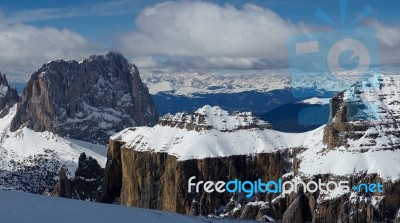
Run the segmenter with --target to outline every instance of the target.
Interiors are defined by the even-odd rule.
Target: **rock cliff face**
[[[357,175],[341,178],[330,174],[318,175],[311,177],[295,174],[284,175],[293,171],[290,161],[294,154],[289,150],[280,151],[275,153],[265,153],[252,156],[237,156],[179,161],[176,157],[163,153],[141,152],[124,147],[124,142],[111,140],[107,166],[103,186],[103,202],[114,203],[130,206],[155,209],[192,215],[212,215],[222,217],[253,219],[261,221],[277,220],[281,219],[286,222],[390,222],[395,219],[396,214],[400,207],[400,181],[394,182],[388,182],[376,175]],[[287,181],[299,176],[306,182],[311,179],[316,181],[320,178],[323,183],[329,180],[348,180],[354,184],[363,182],[368,183],[380,182],[384,184],[384,193],[374,195],[354,192],[330,196],[321,192],[301,194],[293,193],[287,196],[267,194],[256,194],[252,199],[246,199],[243,194],[213,193],[209,194],[202,191],[198,193],[188,193],[188,179],[196,175],[196,181],[225,181],[236,179],[257,180],[258,178],[272,180],[276,180],[281,177]],[[107,173],[107,168],[113,170]]]
[[[209,106],[205,106],[192,114],[188,114],[187,112],[178,113],[174,115],[168,114],[160,118],[159,125],[164,126],[174,127],[182,129],[198,131],[216,129],[222,132],[233,131],[245,129],[272,129],[272,125],[270,123],[260,120],[256,117],[254,113],[250,112],[235,112],[232,114],[230,114],[226,111]],[[219,117],[216,119],[210,118],[213,116]],[[213,120],[220,120],[216,122]]]
[[[391,150],[400,148],[400,97],[399,93],[400,83],[398,79],[390,76],[376,76],[358,82],[347,91],[339,94],[331,100],[331,123],[325,127],[324,138],[324,142],[329,149],[343,146],[350,149],[356,148],[365,150],[372,149],[389,149]],[[349,141],[357,141],[360,143],[349,143]]]
[[[1,118],[8,114],[9,110],[13,106],[18,102],[19,98],[19,97],[18,93],[16,89],[9,86],[8,82],[5,75],[0,73],[0,118]]]
[[[107,143],[109,136],[129,126],[151,126],[157,124],[158,116],[154,104],[146,86],[141,82],[138,70],[135,65],[129,63],[121,54],[111,52],[104,56],[93,56],[80,62],[74,61],[65,61],[61,60],[49,62],[32,75],[24,91],[21,101],[18,105],[17,113],[11,124],[11,130],[15,131],[23,125],[36,131],[49,131],[60,135],[95,143]]]
[[[109,154],[103,187],[104,195],[103,202],[112,202],[117,201],[121,204],[131,206],[163,210],[185,214],[198,215],[204,215],[213,214],[218,216],[223,214],[235,216],[233,209],[238,206],[246,205],[246,199],[240,196],[229,206],[231,195],[224,193],[221,194],[217,193],[208,194],[203,191],[199,193],[188,193],[188,181],[190,177],[195,176],[197,177],[196,181],[214,181],[223,180],[227,181],[236,178],[241,179],[256,180],[260,177],[264,179],[277,179],[289,170],[288,155],[288,151],[258,154],[254,156],[237,156],[218,158],[209,158],[198,160],[194,160],[178,161],[176,157],[163,153],[140,152],[124,147],[120,141],[110,141],[110,150],[113,150]],[[107,169],[114,169],[111,175],[107,173]]]
[[[103,180],[104,169],[100,167],[96,160],[91,157],[87,157],[85,153],[82,153],[79,158],[78,166],[74,175],[74,177],[71,177],[67,169],[62,167],[60,170],[58,182],[54,189],[50,194],[54,196],[77,199],[82,200],[86,200],[97,201],[101,199],[102,193],[101,189]]]

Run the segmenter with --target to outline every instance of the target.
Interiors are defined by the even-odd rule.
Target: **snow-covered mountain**
[[[189,214],[204,214],[255,219],[293,219],[301,212],[301,221],[323,222],[327,220],[338,222],[355,219],[359,222],[394,220],[400,208],[398,193],[400,182],[400,133],[399,122],[400,76],[380,76],[376,75],[358,82],[353,86],[331,100],[331,122],[315,130],[303,133],[285,133],[270,129],[270,126],[248,113],[239,113],[229,114],[218,107],[204,106],[192,114],[182,113],[162,117],[160,123],[153,127],[137,127],[129,128],[111,137],[110,151],[107,165],[119,174],[107,176],[107,181],[119,184],[119,190],[110,187],[106,192],[120,199],[120,204],[174,211]],[[332,194],[318,193],[308,193],[304,195],[291,194],[286,196],[259,195],[253,200],[247,200],[238,195],[208,194],[190,194],[182,188],[182,183],[186,188],[188,179],[192,176],[205,181],[228,180],[238,178],[244,180],[255,180],[260,177],[265,180],[283,178],[289,180],[297,179],[310,180],[320,179],[325,182],[330,179],[348,180],[353,183],[365,183],[381,182],[384,186],[384,192],[379,194],[368,194],[338,191]],[[174,202],[169,202],[170,195],[175,198]],[[135,162],[143,159],[146,165]],[[148,179],[157,179],[158,184]],[[315,103],[316,99],[306,102]],[[372,211],[373,215],[365,214]]]
[[[373,133],[378,133],[376,129],[365,131],[365,137],[347,142],[351,145],[328,150],[323,138],[327,128],[323,126],[315,130],[303,133],[286,133],[273,130],[273,126],[247,113],[238,113],[229,115],[219,107],[204,106],[191,115],[184,113],[163,116],[160,120],[160,124],[153,127],[146,127],[128,128],[111,137],[112,140],[124,142],[124,147],[139,151],[165,152],[176,157],[180,160],[201,159],[212,157],[226,157],[234,155],[252,155],[260,153],[266,153],[293,148],[308,148],[298,156],[305,160],[299,170],[305,174],[334,174],[343,175],[357,173],[376,173],[385,178],[395,180],[400,179],[400,169],[394,167],[400,164],[400,150],[398,149],[400,137],[391,137],[382,132],[383,139],[376,139],[380,144],[376,146],[364,144],[372,140],[367,137]],[[381,147],[384,142],[389,148]],[[343,157],[339,163],[337,157]],[[359,145],[364,143],[363,147]]]
[[[400,165],[400,133],[398,125],[400,121],[400,76],[375,76],[360,81],[331,100],[330,123],[311,131],[302,133],[287,133],[276,131],[270,123],[261,120],[252,112],[229,112],[217,106],[203,106],[192,113],[184,112],[164,115],[156,126],[144,126],[155,122],[157,114],[147,89],[141,82],[136,68],[118,54],[110,53],[104,56],[95,56],[83,61],[55,61],[46,64],[33,75],[20,101],[7,98],[4,116],[0,117],[0,189],[45,193],[79,199],[86,199],[188,214],[263,220],[293,219],[297,217],[304,221],[322,222],[333,219],[337,222],[355,219],[359,222],[393,220],[399,211]],[[347,179],[353,182],[383,182],[385,190],[382,194],[337,193],[330,195],[323,194],[257,195],[249,200],[238,194],[194,194],[187,191],[187,180],[195,175],[198,179],[216,181],[238,178],[247,180],[284,178],[288,180],[299,179]],[[146,83],[161,83],[165,80],[176,83],[171,89],[160,85],[153,85],[171,96],[191,98],[210,93],[235,94],[251,91],[269,94],[271,89],[286,98],[288,80],[278,76],[228,76],[191,74],[186,78],[182,75],[164,76],[150,75]],[[327,81],[325,86],[316,86],[316,79],[304,82],[305,89],[333,89],[338,83]],[[314,105],[328,104],[326,99],[314,98],[303,100],[299,103]],[[5,84],[0,84],[0,99],[14,90]],[[111,136],[106,158],[106,143],[108,136],[130,125],[133,126]],[[97,178],[90,178],[91,168],[88,163],[94,163]],[[96,190],[95,199],[86,193],[85,189]]]
[[[160,118],[159,124],[163,126],[168,125],[172,127],[176,127],[189,129],[194,130],[206,130],[215,129],[219,131],[234,131],[239,129],[262,128],[272,128],[272,126],[266,122],[258,119],[252,112],[234,112],[232,115],[218,107],[212,107],[207,105],[195,111],[192,116],[186,112],[178,113],[174,115],[168,114]]]
[[[322,174],[329,173],[343,175],[361,172],[376,173],[388,179],[400,179],[400,169],[394,167],[400,164],[400,76],[382,76],[376,75],[362,80],[335,98],[333,104],[339,96],[341,103],[336,109],[341,111],[334,114],[332,123],[309,132],[296,134],[279,132],[269,128],[263,128],[259,126],[269,126],[269,124],[259,120],[250,113],[237,113],[229,115],[219,107],[205,106],[199,109],[192,115],[185,113],[179,113],[162,117],[159,125],[152,127],[129,128],[113,136],[112,139],[120,139],[126,143],[126,147],[141,151],[162,151],[178,157],[180,160],[196,158],[217,157],[235,155],[247,155],[289,148],[308,148],[305,152],[299,155],[304,161],[299,170],[307,174]],[[336,144],[331,148],[328,137],[329,134],[335,134],[340,140],[333,140]],[[322,100],[314,98],[304,101],[308,103],[326,103],[326,99]],[[366,113],[368,119],[352,120],[351,115],[356,117]],[[351,114],[347,109],[356,106],[363,109]],[[341,130],[339,124],[345,124]],[[332,133],[331,127],[337,129]],[[192,126],[203,126],[198,128]]]
[[[37,193],[51,192],[56,185],[61,167],[73,178],[82,153],[95,159],[100,166],[104,167],[106,162],[107,144],[109,136],[129,126],[150,125],[157,123],[158,117],[155,107],[146,86],[141,82],[136,66],[130,63],[120,53],[110,52],[105,55],[95,55],[79,62],[59,60],[46,63],[37,72],[33,73],[20,100],[15,89],[9,87],[4,76],[0,75],[0,113],[4,113],[0,118],[0,187],[9,190],[19,190]]]
[[[36,132],[26,127],[23,127],[14,132],[10,131],[10,125],[12,120],[16,113],[17,107],[15,104],[6,116],[0,119],[0,188],[7,190],[16,190],[37,193],[50,192],[56,184],[59,170],[63,166],[67,169],[69,173],[74,174],[78,164],[78,158],[82,152],[96,159],[101,166],[105,167],[107,149],[106,145],[88,143],[83,141],[64,138],[56,134],[47,131],[43,132]]]
[[[209,157],[224,157],[234,155],[248,155],[266,152],[271,152],[282,149],[300,147],[305,143],[308,137],[312,132],[303,134],[283,133],[272,130],[270,124],[258,119],[250,113],[238,113],[230,114],[218,107],[204,106],[196,111],[192,116],[184,113],[179,113],[173,116],[167,115],[160,118],[160,124],[152,128],[148,127],[129,128],[111,137],[111,140],[121,141],[124,142],[126,148],[130,148],[139,151],[165,152],[177,157],[180,160],[197,159],[201,159]]]
[[[311,144],[301,157],[303,163],[300,167],[300,171],[310,174],[325,173],[334,173],[339,175],[352,174],[361,172],[370,173],[377,173],[382,177],[391,180],[396,180],[400,179],[399,165],[400,159],[400,76],[386,76],[376,75],[370,78],[366,78],[358,82],[345,92],[337,96],[332,99],[332,121],[325,127],[323,132],[317,133],[316,137],[320,139],[315,145]]]

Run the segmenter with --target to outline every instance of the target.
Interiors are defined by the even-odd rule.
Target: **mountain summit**
[[[97,143],[107,143],[109,136],[129,126],[151,126],[157,123],[158,117],[155,106],[146,86],[141,82],[138,69],[119,53],[110,52],[105,55],[95,55],[80,62],[59,60],[46,63],[38,71],[33,74],[24,91],[21,101],[18,105],[17,113],[11,124],[11,131],[15,131],[24,125],[37,132],[48,131],[72,138]]]
[[[1,118],[8,114],[9,110],[14,104],[18,102],[19,98],[18,94],[16,89],[9,86],[8,82],[5,75],[0,73],[0,118]]]

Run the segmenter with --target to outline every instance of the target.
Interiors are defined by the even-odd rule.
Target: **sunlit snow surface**
[[[191,223],[246,222],[243,220],[238,221],[226,219],[216,219],[201,217],[194,217],[146,209],[128,207],[117,205],[105,204],[53,197],[49,197],[45,196],[19,192],[0,191],[0,222],[9,223],[99,223],[110,223],[114,222],[121,223]]]
[[[67,167],[69,172],[73,175],[78,165],[78,159],[81,153],[85,152],[87,156],[90,156],[96,159],[100,165],[104,167],[106,162],[106,153],[107,149],[106,145],[98,145],[76,140],[66,139],[50,132],[35,132],[28,128],[24,127],[12,133],[9,129],[10,124],[16,112],[16,106],[14,106],[7,115],[0,120],[0,182],[2,182],[0,188],[14,190],[13,189],[40,193],[42,189],[38,188],[34,189],[39,183],[35,186],[35,182],[30,182],[40,179],[44,182],[51,179],[40,178],[42,174],[48,173],[52,176],[58,173],[60,167],[63,166]],[[22,186],[21,182],[26,181],[28,179],[30,187]],[[14,173],[17,177],[16,180],[9,179]]]
[[[22,159],[32,155],[35,155],[46,152],[44,150],[49,149],[55,151],[59,156],[62,162],[65,162],[70,171],[74,172],[78,162],[79,155],[84,152],[89,156],[91,156],[97,160],[101,166],[105,166],[106,160],[105,154],[106,146],[87,143],[77,140],[66,139],[50,132],[37,132],[25,127],[13,132],[9,131],[9,126],[16,111],[16,106],[9,110],[11,112],[0,121],[0,147],[4,148],[13,154],[7,157],[15,160]],[[6,160],[0,160],[3,164]]]

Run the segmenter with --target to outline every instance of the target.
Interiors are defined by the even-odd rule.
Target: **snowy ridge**
[[[196,111],[191,115],[185,112],[181,113],[178,113],[174,115],[168,114],[160,118],[160,125],[167,126],[185,128],[191,130],[208,130],[213,129],[221,131],[232,131],[240,129],[257,128],[271,128],[271,125],[267,122],[258,119],[253,113],[249,112],[235,112],[231,114],[217,106],[212,107],[208,105],[206,105]]]
[[[19,190],[37,193],[42,193],[44,188],[53,186],[55,185],[51,185],[57,176],[60,167],[64,166],[68,169],[69,173],[74,174],[77,167],[80,154],[84,152],[88,155],[96,159],[100,165],[104,167],[106,162],[106,146],[93,144],[77,140],[72,140],[64,138],[50,132],[35,132],[28,128],[24,127],[14,132],[9,131],[10,124],[16,112],[16,104],[6,116],[0,119],[0,187],[4,189],[13,190]],[[21,178],[11,178],[12,174],[18,174]],[[22,182],[29,182],[28,185]]]
[[[248,155],[266,152],[273,152],[282,149],[303,147],[310,135],[319,129],[306,133],[299,134],[295,133],[284,133],[265,128],[255,127],[251,124],[257,124],[262,126],[266,123],[251,115],[251,113],[238,113],[230,115],[225,111],[218,107],[204,106],[196,111],[192,116],[185,113],[179,113],[173,116],[166,116],[172,123],[167,123],[161,119],[160,123],[154,127],[144,127],[128,128],[112,136],[111,140],[119,140],[125,142],[125,146],[139,151],[166,152],[179,158],[179,160],[196,159],[200,159],[208,157],[222,157],[234,155]],[[194,131],[190,128],[184,128],[176,124],[183,120],[184,116],[197,121],[193,123],[207,123],[202,126],[210,126],[210,128],[202,128],[198,131]],[[250,128],[243,128],[246,126]],[[237,127],[245,126],[241,128]]]
[[[223,157],[235,155],[252,155],[252,154],[273,152],[282,149],[301,147],[310,132],[306,134],[282,133],[272,130],[249,129],[230,132],[223,132],[213,129],[200,132],[166,126],[158,125],[152,128],[146,127],[129,128],[111,137],[111,139],[125,141],[125,147],[140,151],[165,152],[175,156],[180,160],[197,159],[201,159],[209,157]]]
[[[360,139],[354,140],[349,140],[349,150],[363,150],[366,146],[369,150],[400,149],[400,77],[398,76],[381,76],[377,75],[370,78],[362,80],[345,92],[344,96],[344,100],[350,103],[356,104],[358,110],[357,115],[354,116],[355,121],[351,121],[356,125],[361,125],[365,123],[364,119],[368,121],[369,128],[365,131]],[[362,120],[356,120],[361,116]]]

